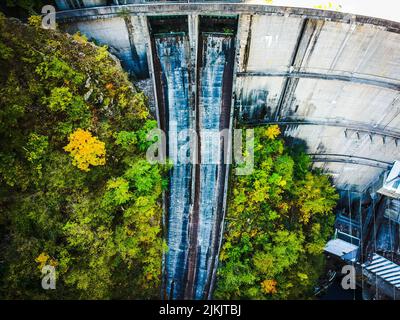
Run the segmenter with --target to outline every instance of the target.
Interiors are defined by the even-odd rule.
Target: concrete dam
[[[170,184],[165,199],[166,238],[169,249],[164,259],[162,297],[166,299],[208,299],[212,296],[224,223],[229,171],[230,167],[222,161],[229,152],[223,142],[212,133],[225,129],[230,134],[234,127],[278,124],[289,141],[306,145],[314,166],[331,175],[341,196],[337,211],[335,239],[348,243],[356,248],[350,261],[359,265],[364,276],[375,281],[377,275],[366,272],[371,254],[390,255],[393,263],[400,263],[399,222],[385,213],[387,208],[397,208],[393,199],[379,192],[394,162],[400,158],[400,23],[381,19],[344,13],[303,8],[271,6],[240,1],[197,1],[186,3],[175,1],[68,1],[58,0],[57,23],[61,29],[72,34],[79,31],[98,44],[105,44],[150,97],[151,106],[160,128],[167,132],[167,156],[175,161],[170,174]],[[182,131],[193,132],[201,136],[200,143],[183,156],[197,161],[182,161],[176,153],[191,140]],[[399,286],[389,284],[383,278],[381,287],[387,297],[400,297]],[[348,258],[338,255],[344,262]]]

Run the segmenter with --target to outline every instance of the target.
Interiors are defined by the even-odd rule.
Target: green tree
[[[254,171],[249,175],[233,177],[233,187],[229,200],[224,241],[220,256],[220,262],[215,297],[227,299],[237,298],[264,299],[306,298],[311,297],[313,287],[319,276],[323,266],[323,249],[332,229],[334,216],[332,212],[338,198],[336,191],[331,185],[328,177],[317,171],[312,171],[309,157],[303,151],[285,148],[283,139],[278,138],[280,131],[276,125],[263,128],[256,128],[254,146],[255,158]]]
[[[166,182],[166,168],[145,161],[146,133],[157,124],[150,116],[145,95],[136,90],[126,75],[108,54],[107,49],[94,46],[79,34],[72,36],[49,30],[28,26],[0,15],[0,262],[0,299],[65,299],[158,298],[160,285],[162,252],[165,248],[161,235],[161,195]],[[68,152],[75,150],[76,156],[93,156],[87,146],[89,136],[95,139],[97,150],[94,156],[106,156],[106,160],[84,172],[74,165],[74,158]],[[49,263],[55,266],[57,275],[57,290],[43,290],[40,285],[41,277],[40,267]],[[78,141],[68,141],[76,132],[80,133]]]

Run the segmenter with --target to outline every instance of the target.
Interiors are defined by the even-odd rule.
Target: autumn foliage
[[[69,144],[63,148],[64,150],[70,153],[73,158],[73,164],[83,171],[89,171],[89,165],[96,166],[104,165],[106,160],[105,159],[106,150],[105,149],[105,143],[100,141],[95,137],[93,137],[89,131],[78,129],[69,136]]]
[[[279,126],[277,125],[270,125],[272,126],[268,126],[265,130],[265,132],[264,132],[266,137],[273,140],[274,139],[279,136],[280,132]]]
[[[276,287],[277,282],[275,280],[267,279],[268,280],[264,280],[261,284],[263,291],[268,294],[275,294],[277,292]]]

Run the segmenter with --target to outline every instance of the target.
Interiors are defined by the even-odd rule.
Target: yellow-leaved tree
[[[278,125],[270,125],[272,126],[268,126],[265,130],[265,136],[270,139],[273,140],[281,133]]]
[[[73,165],[84,171],[89,171],[89,165],[95,166],[104,165],[106,161],[105,160],[105,156],[106,152],[105,147],[105,143],[92,136],[91,132],[81,129],[78,129],[69,136],[69,144],[63,148],[64,150],[70,153],[73,158]]]
[[[41,270],[46,264],[53,266],[57,266],[57,261],[50,257],[47,253],[43,252],[34,260],[39,264],[38,268]]]
[[[275,294],[277,292],[276,288],[277,282],[275,280],[271,279],[265,279],[261,284],[261,286],[264,292],[268,294]]]

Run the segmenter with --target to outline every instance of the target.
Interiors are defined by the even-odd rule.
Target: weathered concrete
[[[100,43],[109,45],[111,49],[122,61],[125,68],[138,78],[149,78],[147,38],[142,30],[146,29],[146,16],[177,14],[188,15],[188,29],[192,40],[197,38],[197,22],[199,14],[219,14],[236,13],[240,14],[238,29],[239,39],[237,75],[235,86],[235,106],[239,121],[246,123],[279,123],[296,122],[285,130],[285,135],[306,141],[310,152],[360,157],[392,162],[399,152],[397,139],[400,135],[400,76],[400,39],[400,24],[380,19],[358,16],[354,16],[349,23],[347,14],[300,8],[275,7],[242,3],[154,3],[102,7],[65,11],[58,14],[58,18],[63,28],[70,32],[80,31]],[[369,179],[373,179],[377,173],[377,167],[354,161],[329,162],[325,156],[324,169],[334,175],[336,183],[343,188],[351,187],[362,191]],[[191,60],[196,59],[196,40],[191,41]],[[343,175],[347,172],[357,171],[361,165],[364,175]],[[191,88],[195,88],[196,76],[194,69]],[[192,92],[191,100],[196,96]]]
[[[80,32],[88,36],[89,39],[94,41],[100,45],[107,45],[112,53],[116,55],[121,61],[124,68],[139,79],[149,78],[148,64],[147,59],[147,51],[148,41],[146,34],[147,23],[145,17],[139,16],[117,16],[113,18],[81,21],[76,23],[63,25],[65,31],[71,33]]]
[[[315,158],[316,164],[334,176],[336,185],[344,189],[349,188],[361,190],[381,172],[377,167],[384,169],[386,165],[376,165],[376,161],[393,162],[399,154],[398,142],[400,119],[399,82],[400,60],[398,55],[392,53],[400,51],[400,34],[386,31],[371,25],[353,25],[324,20],[258,16],[251,16],[251,30],[248,34],[249,39],[241,38],[242,42],[248,49],[243,49],[243,56],[238,80],[241,86],[236,103],[240,119],[245,123],[273,122],[286,125],[285,135],[304,141],[308,147],[308,153],[322,155]],[[284,25],[287,32],[281,36]],[[358,161],[353,157],[364,158]]]
[[[242,3],[234,3],[237,1],[198,2],[192,3],[176,3],[180,1],[156,2],[139,2],[135,4],[120,6],[119,5],[63,11],[59,12],[57,16],[60,22],[96,19],[100,18],[113,17],[123,14],[152,16],[163,15],[174,15],[179,14],[183,15],[196,14],[210,14],[219,15],[234,14],[265,15],[291,17],[312,18],[340,22],[346,24],[352,23],[359,24],[367,24],[381,27],[385,30],[400,33],[400,25],[398,22],[365,16],[359,15],[350,15],[346,13],[303,8],[275,6],[270,6],[262,4]]]
[[[201,80],[199,48],[199,22],[204,15],[238,15],[235,60],[233,67],[233,91],[232,106],[237,124],[248,126],[275,123],[282,125],[285,136],[293,143],[304,143],[313,159],[314,165],[331,174],[338,189],[361,194],[372,182],[378,180],[400,153],[400,23],[362,16],[349,16],[344,13],[298,8],[281,7],[243,3],[147,3],[143,1],[116,1],[116,3],[135,3],[130,5],[100,7],[60,12],[57,16],[60,27],[70,32],[80,31],[99,43],[109,45],[112,52],[120,58],[124,67],[136,78],[156,83],[159,89],[167,79],[173,87],[174,71],[168,67],[170,57],[165,56],[164,81],[160,77],[160,66],[153,66],[155,47],[151,50],[148,26],[150,16],[182,16],[187,32],[185,63],[178,65],[190,75],[186,80],[184,90],[165,90],[172,94],[167,100],[165,95],[155,91],[156,114],[161,128],[168,129],[167,118],[173,116],[168,110],[179,109],[185,116],[179,125],[196,128],[206,113],[209,120],[220,116],[216,112],[210,115],[210,105],[204,106],[200,100],[205,81]],[[194,282],[198,284],[197,298],[205,295],[210,298],[217,265],[216,254],[219,250],[218,230],[222,230],[226,198],[227,176],[217,173],[219,186],[214,186],[209,177],[217,175],[212,171],[209,175],[204,165],[202,175],[194,170],[176,174],[177,189],[170,189],[188,204],[179,207],[183,217],[168,217],[170,230],[182,236],[167,263],[191,272],[187,276],[167,274],[170,285],[168,294],[180,288],[181,294],[186,282],[186,297],[193,296]],[[216,200],[212,196],[215,189],[224,189],[223,198],[218,198],[218,220],[208,203]],[[191,195],[179,195],[179,183],[192,191]],[[231,128],[233,122],[227,106],[225,127]],[[185,103],[174,103],[185,91]],[[200,146],[193,158],[199,158],[204,151]],[[197,203],[209,209],[203,210],[193,207]],[[189,253],[181,248],[191,243]],[[212,79],[216,73],[210,71],[207,79]],[[204,275],[196,279],[199,269]],[[204,279],[207,271],[213,272]],[[200,188],[200,183],[210,188]]]

